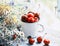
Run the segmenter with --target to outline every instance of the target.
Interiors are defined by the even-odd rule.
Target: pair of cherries
[[[40,36],[38,37],[37,38],[37,43],[41,43],[43,41],[44,44],[47,45],[49,45],[50,41],[51,40],[45,39],[43,40],[42,37]],[[35,41],[30,35],[28,38],[29,44],[33,45]]]

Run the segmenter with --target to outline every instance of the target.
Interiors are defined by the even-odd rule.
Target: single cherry
[[[32,13],[28,13],[27,16],[30,17],[34,17],[34,14]]]
[[[43,40],[45,41],[43,41],[45,45],[49,45],[50,41],[51,40],[45,39]]]
[[[36,16],[35,18],[35,22],[38,22],[39,20]]]
[[[13,39],[16,39],[17,35],[15,33],[13,36]]]
[[[40,19],[39,15],[40,14],[36,13],[33,15],[38,18],[39,19]]]
[[[34,45],[32,44],[36,41],[32,38],[29,38],[29,44]]]
[[[40,43],[42,42],[42,37],[40,35],[37,39],[37,42]]]
[[[21,19],[23,22],[27,22],[27,16],[25,15],[21,17]]]
[[[28,23],[32,23],[36,20],[32,17],[29,17],[28,19]]]

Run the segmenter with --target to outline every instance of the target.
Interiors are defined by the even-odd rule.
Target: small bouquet
[[[3,21],[6,16],[8,16],[8,15],[10,11],[10,7],[6,5],[0,5],[0,21]]]

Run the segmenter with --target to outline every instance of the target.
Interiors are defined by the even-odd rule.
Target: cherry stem
[[[41,37],[43,38],[48,34],[46,33]]]

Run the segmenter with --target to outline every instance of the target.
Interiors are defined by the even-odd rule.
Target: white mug
[[[44,31],[44,26],[43,25],[38,23],[39,22],[30,23],[22,22],[22,30],[27,38],[29,36],[36,37],[36,32],[40,31],[40,32]]]

